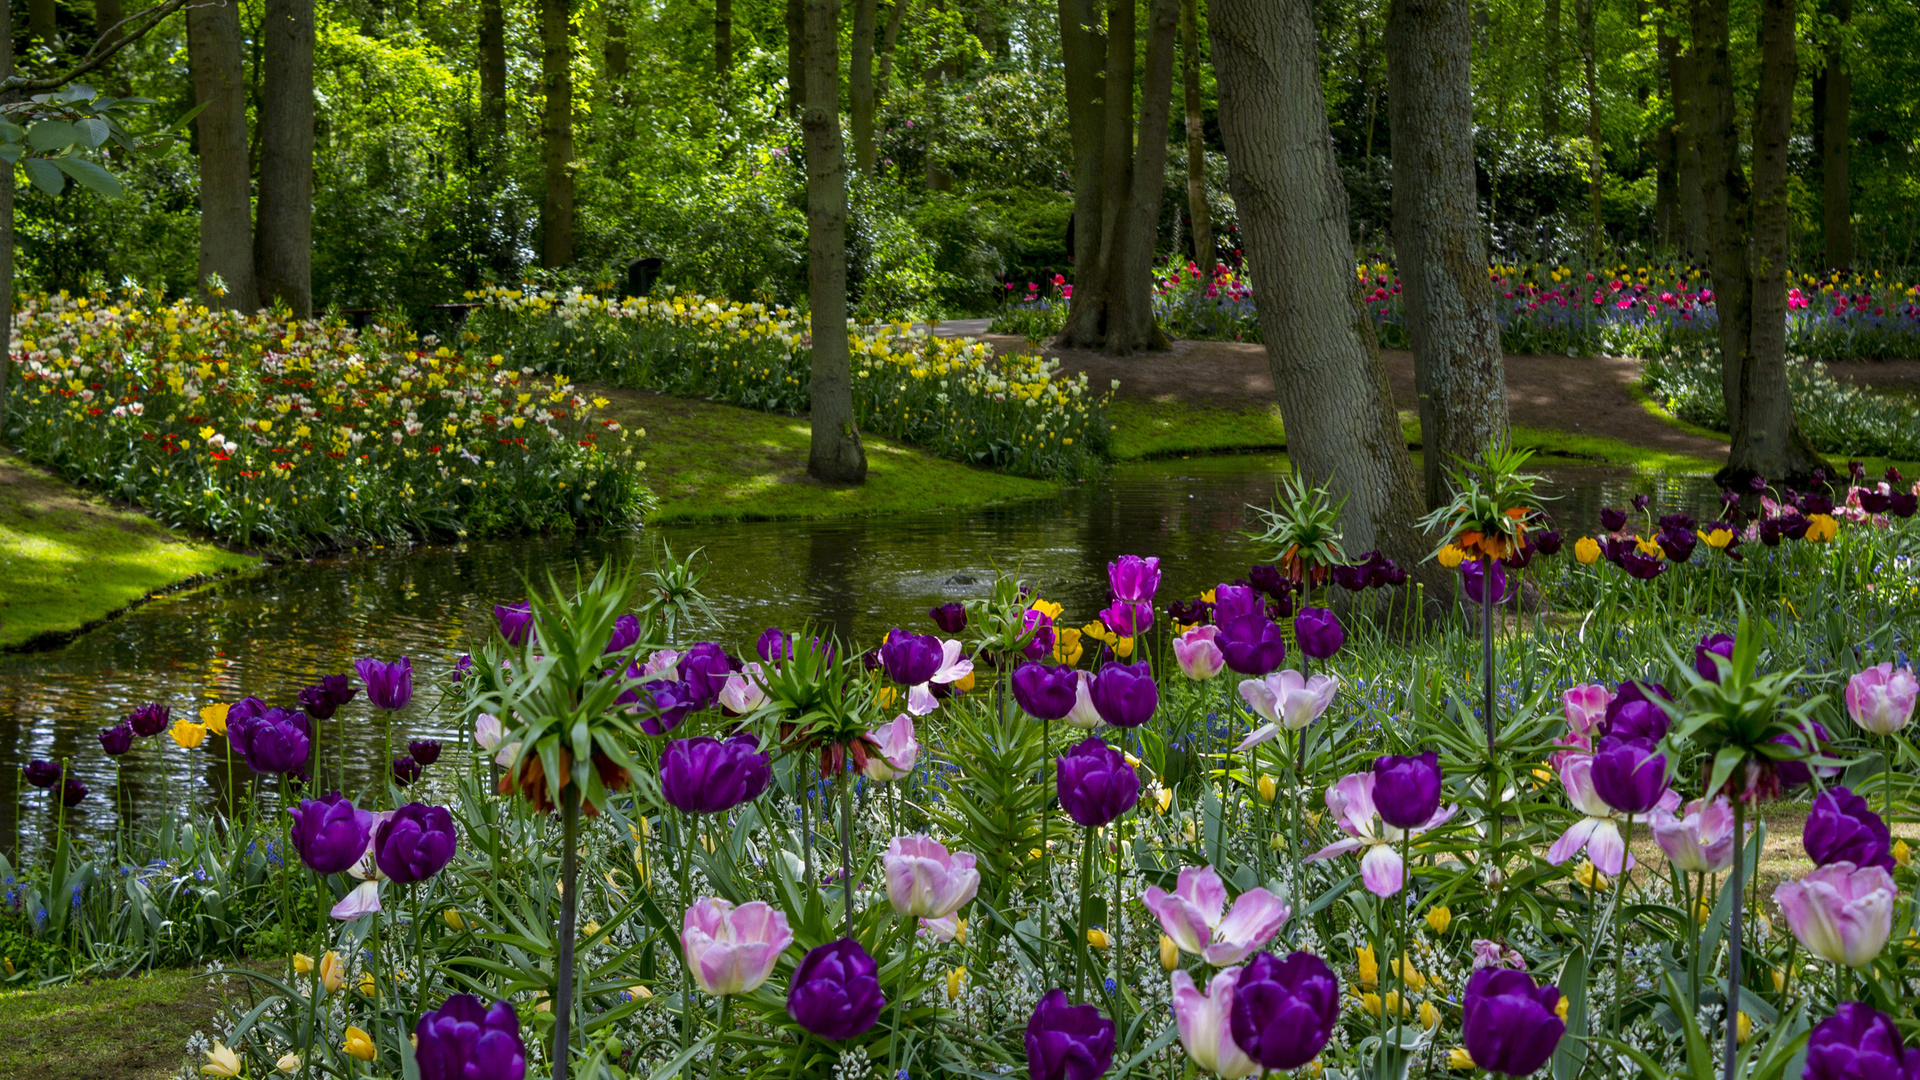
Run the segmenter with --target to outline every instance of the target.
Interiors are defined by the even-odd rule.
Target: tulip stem
[[[1483,652],[1483,717],[1489,756],[1493,754],[1495,739],[1494,657],[1492,627],[1492,613],[1494,605],[1493,560],[1488,555],[1481,558],[1481,633]]]
[[[712,1080],[718,1080],[721,1074],[722,1050],[724,1042],[731,1030],[731,1006],[732,994],[720,996],[718,1030],[715,1041],[712,1068],[709,1075]]]
[[[1052,881],[1049,836],[1049,820],[1051,816],[1053,799],[1048,799],[1042,803],[1041,822],[1041,855],[1043,882],[1041,940],[1042,985],[1050,985],[1049,970],[1050,944],[1056,931],[1051,918]],[[1042,767],[1045,772],[1045,762],[1052,758],[1049,719],[1042,717],[1043,745]],[[1056,770],[1054,799],[1058,797],[1057,768]]]
[[[840,852],[843,892],[845,937],[852,938],[852,904],[853,880],[851,872],[851,796],[854,775],[850,754],[840,779],[841,791]]]
[[[688,814],[681,812],[676,817],[675,825],[680,843],[680,856],[678,863],[679,902],[684,906],[691,907],[693,900],[690,894],[690,874],[693,849],[691,822]],[[681,967],[682,1021],[680,1036],[680,1044],[683,1054],[691,1044],[695,1024],[693,1012],[691,970],[693,960],[686,952],[683,940]]]
[[[553,1080],[567,1080],[570,1061],[570,1026],[573,998],[574,935],[577,906],[577,855],[580,788],[578,784],[569,782],[562,792],[562,866],[563,892],[560,918],[557,963],[557,990],[551,1004],[555,1020],[553,1051]]]
[[[1620,868],[1616,877],[1614,895],[1609,911],[1607,926],[1613,937],[1616,992],[1609,1007],[1610,1023],[1617,1017],[1618,1008],[1626,988],[1623,981],[1625,927],[1621,925],[1620,911],[1631,863],[1630,851],[1633,822],[1633,816],[1630,812],[1626,817],[1623,832],[1623,854]]]
[[[1117,1026],[1121,1023],[1119,1008],[1124,999],[1121,989],[1123,974],[1122,958],[1123,954],[1123,938],[1122,897],[1125,845],[1118,819],[1114,824],[1114,860],[1113,901],[1109,914],[1114,987],[1109,1007]]]
[[[1738,1043],[1738,1024],[1742,950],[1742,886],[1745,839],[1744,832],[1744,802],[1737,792],[1733,802],[1734,830],[1734,851],[1731,872],[1731,909],[1729,939],[1729,974],[1726,1022],[1726,1044],[1723,1072],[1723,1080],[1733,1080],[1735,1073],[1735,1060]]]
[[[1076,952],[1086,958],[1085,962],[1076,965],[1076,998],[1086,1002],[1086,988],[1087,968],[1092,962],[1092,947],[1090,941],[1088,917],[1090,895],[1092,891],[1092,855],[1096,828],[1085,828],[1081,860],[1078,914],[1079,940],[1075,944]]]

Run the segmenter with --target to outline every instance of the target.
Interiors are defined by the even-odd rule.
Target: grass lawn
[[[156,591],[205,575],[251,567],[259,560],[184,538],[136,512],[117,509],[8,454],[0,452],[0,647],[18,646],[44,636],[72,632],[97,621]]]
[[[41,989],[0,989],[0,1076],[53,1080],[159,1080],[177,1075],[186,1059],[186,1040],[210,1023],[222,1000],[205,975],[194,970],[168,970],[123,979],[101,978]]]
[[[810,437],[808,420],[700,401],[601,386],[595,391],[611,400],[605,413],[625,425],[646,429],[640,450],[646,462],[645,477],[659,501],[650,521],[762,520],[893,514],[994,503],[1053,494],[1057,487],[1049,482],[968,467],[889,440],[862,434],[870,471],[864,485],[841,487],[819,483],[805,476]]]

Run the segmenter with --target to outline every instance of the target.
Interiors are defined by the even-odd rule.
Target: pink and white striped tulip
[[[1226,909],[1227,893],[1218,873],[1210,866],[1182,868],[1173,894],[1154,886],[1148,888],[1142,898],[1179,950],[1201,956],[1210,965],[1221,966],[1239,963],[1271,940],[1291,914],[1290,907],[1261,887],[1242,893],[1229,914]]]
[[[1363,884],[1375,895],[1385,897],[1398,893],[1407,883],[1408,875],[1401,855],[1395,846],[1405,837],[1417,835],[1441,826],[1458,812],[1458,806],[1442,806],[1422,825],[1406,831],[1386,824],[1379,814],[1374,802],[1375,775],[1369,771],[1346,775],[1326,790],[1325,801],[1337,824],[1348,836],[1307,857],[1308,862],[1325,860],[1347,853],[1365,850],[1361,863]]]
[[[1181,1042],[1200,1071],[1214,1074],[1228,1080],[1238,1080],[1261,1072],[1261,1068],[1233,1040],[1230,1021],[1234,989],[1242,969],[1233,967],[1214,973],[1206,993],[1199,991],[1187,971],[1175,971],[1171,977],[1172,1005]]]
[[[1858,867],[1843,860],[1815,870],[1802,879],[1781,884],[1774,894],[1796,939],[1813,954],[1834,963],[1858,969],[1870,963],[1884,947],[1891,935],[1893,910],[1897,893],[1891,874],[1879,866]]]
[[[1224,669],[1224,655],[1215,640],[1219,629],[1209,624],[1192,628],[1173,639],[1173,650],[1179,666],[1186,677],[1197,681],[1212,679]]]
[[[882,859],[888,898],[896,912],[900,916],[940,919],[954,913],[976,895],[980,882],[975,855],[963,852],[949,853],[945,846],[927,836],[901,836],[893,839]]]
[[[889,723],[878,726],[870,734],[871,741],[876,745],[876,751],[867,755],[864,775],[869,779],[881,782],[890,782],[910,774],[916,762],[919,748],[913,718],[910,714],[902,713]]]
[[[785,915],[761,900],[737,906],[721,898],[701,898],[685,911],[681,939],[684,955],[694,983],[704,992],[718,996],[753,992],[769,978],[781,954],[794,940]]]
[[[1911,721],[1920,691],[1920,682],[1910,668],[1895,668],[1891,662],[1884,662],[1859,672],[1850,679],[1845,692],[1845,705],[1850,716],[1862,729],[1878,735],[1887,735],[1902,729]]]
[[[1322,673],[1305,679],[1297,670],[1285,669],[1267,675],[1260,679],[1245,679],[1239,685],[1240,695],[1251,710],[1267,722],[1250,733],[1235,749],[1241,751],[1275,738],[1281,728],[1291,731],[1303,729],[1319,718],[1330,705],[1339,687],[1339,678]]]

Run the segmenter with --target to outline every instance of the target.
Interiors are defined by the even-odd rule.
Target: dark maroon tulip
[[[1151,719],[1157,707],[1159,696],[1148,662],[1142,661],[1130,665],[1111,663],[1104,665],[1094,677],[1089,692],[1090,699],[1102,720],[1113,726],[1127,728],[1137,727]]]
[[[1368,588],[1370,576],[1369,567],[1364,564],[1337,565],[1330,569],[1333,583],[1344,589],[1357,592]]]
[[[661,757],[660,778],[662,793],[669,804],[688,813],[720,814],[759,797],[771,782],[770,758],[760,752],[756,736],[739,735],[724,741],[706,736],[670,741]]]
[[[415,1030],[415,1056],[421,1080],[524,1080],[526,1073],[526,1051],[520,1036],[520,1022],[511,1004],[498,1000],[490,1006],[474,995],[450,996],[438,1010],[421,1015]]]
[[[1749,491],[1756,495],[1765,492],[1769,486],[1766,478],[1762,475],[1757,474],[1749,478],[1748,485]]]
[[[127,721],[137,736],[149,737],[166,730],[170,722],[170,709],[166,706],[156,703],[147,703],[138,707],[128,716]]]
[[[1651,496],[1644,493],[1633,495],[1631,502],[1636,512],[1645,512],[1651,502]]]
[[[1323,960],[1307,952],[1294,952],[1284,959],[1262,951],[1247,965],[1234,985],[1229,1021],[1233,1042],[1252,1060],[1266,1069],[1296,1070],[1314,1059],[1328,1043],[1338,1018],[1340,993],[1338,980]]]
[[[1798,508],[1804,513],[1810,516],[1815,515],[1833,515],[1835,508],[1833,501],[1827,494],[1817,492],[1807,494]]]
[[[408,746],[409,755],[417,761],[421,766],[430,766],[436,763],[441,752],[442,746],[437,740],[426,739],[409,741]]]
[[[1484,572],[1479,558],[1462,561],[1459,568],[1463,591],[1468,601],[1477,605],[1487,603],[1483,586]],[[1508,580],[1504,568],[1499,561],[1494,560],[1491,573],[1492,591],[1491,604],[1501,604],[1508,596]]]
[[[129,723],[123,722],[113,727],[98,731],[98,737],[103,749],[108,755],[117,757],[130,751],[135,735]]]
[[[349,676],[342,674],[326,675],[317,683],[302,690],[297,697],[297,703],[312,718],[323,720],[332,718],[339,708],[351,702],[357,695],[358,691]],[[472,666],[469,658],[467,668]]]
[[[530,603],[523,601],[512,605],[497,605],[493,608],[500,635],[508,645],[517,648],[522,647],[527,641],[532,629],[532,620]]]
[[[1884,514],[1891,508],[1891,498],[1889,494],[1880,492],[1877,488],[1861,488],[1858,495],[1858,501],[1861,509],[1869,514]]]
[[[49,789],[61,779],[64,770],[60,763],[44,759],[36,759],[23,766],[23,772],[27,781],[31,786],[42,789]]]
[[[640,639],[641,625],[639,619],[630,613],[616,618],[613,630],[602,653],[615,653],[624,651],[634,645]]]
[[[1653,810],[1668,791],[1667,758],[1646,741],[1608,736],[1601,740],[1593,758],[1591,776],[1594,791],[1602,801],[1620,813],[1642,816]]]
[[[804,956],[790,980],[786,1011],[802,1028],[820,1038],[834,1042],[863,1034],[874,1026],[886,1004],[877,976],[877,964],[861,945],[850,937],[813,948]]]
[[[1325,660],[1335,655],[1345,642],[1344,630],[1337,616],[1330,609],[1309,607],[1301,610],[1294,618],[1295,637],[1301,651],[1312,659]]]
[[[60,802],[63,806],[72,807],[86,798],[89,794],[89,790],[82,781],[75,777],[68,776],[62,784],[59,795]]]
[[[1859,1002],[1843,1002],[1836,1008],[1835,1013],[1815,1026],[1808,1039],[1803,1080],[1920,1080],[1920,1052],[1905,1046],[1901,1032],[1891,1017]]]
[[[967,614],[963,604],[956,602],[950,602],[933,607],[929,613],[930,618],[941,632],[949,634],[958,634],[967,627]]]
[[[1797,733],[1785,733],[1775,736],[1770,742],[1810,756],[1816,755],[1830,757],[1834,755],[1830,733],[1817,721],[1808,721],[1811,730],[1802,729]],[[1772,765],[1775,776],[1783,788],[1793,788],[1810,782],[1814,771],[1807,760],[1775,760]],[[1841,769],[1833,766],[1820,766],[1818,771],[1824,778],[1840,775]]]
[[[1721,681],[1721,668],[1715,657],[1722,661],[1730,661],[1736,645],[1735,636],[1725,633],[1716,633],[1702,637],[1694,651],[1694,666],[1697,673],[1704,679],[1717,684]]]
[[[1550,557],[1557,554],[1562,550],[1564,542],[1562,534],[1556,530],[1546,530],[1535,535],[1533,539],[1533,546],[1540,555]]]
[[[1607,507],[1600,510],[1600,518],[1603,530],[1609,533],[1618,532],[1626,527],[1627,519],[1627,513],[1615,508]]]
[[[416,802],[402,806],[376,828],[374,839],[375,861],[381,872],[398,884],[411,884],[431,878],[449,863],[457,846],[457,832],[449,809],[441,806],[428,806]]]
[[[1816,796],[1803,830],[1803,846],[1817,867],[1846,861],[1860,867],[1879,866],[1891,873],[1895,866],[1890,847],[1890,830],[1881,817],[1871,810],[1867,801],[1844,786],[1836,786]]]
[[[405,708],[413,696],[412,669],[410,659],[403,656],[397,661],[384,663],[372,658],[364,658],[356,661],[356,667],[366,687],[368,699],[377,708],[393,711]]]
[[[1679,563],[1688,561],[1698,545],[1698,538],[1692,531],[1661,531],[1655,538],[1657,543],[1670,562]]]
[[[359,861],[366,852],[375,825],[375,816],[372,812],[357,808],[336,790],[317,800],[304,800],[289,812],[293,819],[290,836],[292,844],[305,865],[319,874],[343,873]]]
[[[1070,1006],[1064,989],[1052,989],[1036,1005],[1025,1031],[1025,1038],[1030,1080],[1097,1080],[1111,1069],[1115,1043],[1115,1025],[1093,1005]]]
[[[914,686],[928,682],[939,669],[943,658],[942,641],[933,635],[917,635],[896,627],[890,631],[880,649],[880,663],[892,681],[901,686]]]
[[[1387,755],[1376,758],[1372,770],[1375,781],[1374,796],[1376,808],[1387,825],[1404,830],[1416,828],[1426,824],[1438,812],[1442,786],[1442,772],[1438,764],[1436,752],[1430,750],[1416,756]]]
[[[391,766],[391,773],[394,783],[400,787],[406,787],[418,781],[423,772],[421,763],[408,754],[393,759]]]
[[[1199,599],[1182,599],[1170,603],[1168,611],[1169,619],[1174,623],[1191,626],[1206,624],[1212,620],[1213,605]]]
[[[1215,640],[1228,667],[1239,674],[1260,677],[1278,669],[1285,659],[1286,645],[1282,629],[1262,613],[1241,616],[1219,624],[1220,631]]]
[[[1666,562],[1660,558],[1642,554],[1636,550],[1624,552],[1621,557],[1620,565],[1632,577],[1639,580],[1650,580],[1659,576],[1666,568]]]
[[[308,714],[310,718],[318,720],[329,720],[337,713],[337,707],[323,685],[310,685],[300,690],[296,696],[296,702],[300,710]]]
[[[733,661],[717,643],[699,642],[687,649],[679,659],[678,670],[681,679],[693,693],[697,708],[708,708],[716,700],[727,679],[736,670]]]
[[[304,766],[309,758],[311,729],[308,719],[303,713],[276,707],[237,726],[229,718],[228,727],[230,740],[244,755],[250,768],[258,773],[283,774],[294,772]]]
[[[1292,585],[1276,565],[1265,564],[1252,566],[1249,573],[1249,581],[1254,589],[1276,599],[1290,593]]]
[[[1102,827],[1118,818],[1137,803],[1140,786],[1138,775],[1121,752],[1110,747],[1097,737],[1089,737],[1057,760],[1056,780],[1058,796],[1063,807],[1076,823],[1088,828]]]
[[[1562,994],[1555,985],[1536,987],[1526,972],[1507,969],[1485,968],[1473,973],[1466,987],[1463,1004],[1463,1041],[1476,1067],[1513,1077],[1527,1077],[1545,1065],[1567,1029],[1556,1011]]]
[[[1910,492],[1897,492],[1890,496],[1889,513],[1893,515],[1904,519],[1914,517],[1920,510],[1920,495]]]
[[[1042,720],[1061,720],[1073,710],[1077,694],[1078,674],[1074,668],[1029,662],[1021,664],[1012,674],[1013,694],[1017,705],[1030,716]]]

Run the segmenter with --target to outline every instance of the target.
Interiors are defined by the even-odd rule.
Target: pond
[[[1000,569],[1038,583],[1042,595],[1063,603],[1075,626],[1107,604],[1105,563],[1124,552],[1163,558],[1162,599],[1194,595],[1267,559],[1244,535],[1250,503],[1266,504],[1286,467],[1284,456],[1252,455],[1169,460],[1124,467],[1043,500],[965,511],[855,520],[674,525],[613,535],[553,537],[380,549],[289,563],[151,602],[53,651],[0,656],[0,849],[12,853],[44,833],[51,821],[47,794],[24,785],[18,765],[35,757],[66,758],[94,794],[67,814],[69,826],[98,837],[114,828],[116,765],[101,750],[94,733],[148,700],[170,705],[176,716],[252,694],[279,704],[322,674],[348,671],[357,656],[413,657],[418,696],[396,725],[395,740],[463,737],[431,708],[455,659],[492,626],[491,606],[524,597],[523,580],[590,572],[608,559],[645,561],[664,544],[681,556],[700,548],[715,623],[697,634],[740,648],[766,627],[811,624],[870,645],[895,624],[928,631],[928,607],[981,593]],[[163,735],[142,741],[119,762],[119,806],[156,809],[188,790],[207,800],[227,797],[230,776],[219,738],[188,752]],[[1570,529],[1591,528],[1599,505],[1624,505],[1635,491],[1654,491],[1661,508],[1699,510],[1716,494],[1707,477],[1649,477],[1606,465],[1546,467],[1555,519]],[[362,784],[381,759],[382,730],[361,698],[322,727],[322,745],[347,747],[350,779]]]

